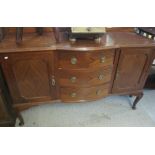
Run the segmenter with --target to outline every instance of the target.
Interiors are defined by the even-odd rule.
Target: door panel
[[[17,84],[19,90],[22,97],[23,96],[25,98],[34,98],[40,96],[50,96],[50,90],[48,70],[48,65],[46,62],[39,59],[33,60],[33,58],[29,60],[20,60],[13,64],[13,70],[16,80],[18,81]]]
[[[52,69],[52,61],[53,63],[52,53],[47,53],[41,52],[43,53],[37,52],[32,53],[12,54],[8,55],[8,59],[4,61],[3,66],[4,73],[6,77],[8,85],[10,89],[14,102],[15,103],[23,103],[37,101],[44,99],[45,101],[54,98],[55,95],[53,93],[54,91],[51,85],[51,80],[53,72]]]
[[[121,52],[118,64],[117,71],[115,77],[114,83],[112,91],[114,93],[118,93],[122,92],[135,90],[142,89],[144,84],[146,75],[149,68],[150,63],[151,59],[151,49],[147,48],[130,48],[126,49],[122,49]]]

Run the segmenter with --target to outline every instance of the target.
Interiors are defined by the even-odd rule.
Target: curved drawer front
[[[67,102],[76,102],[89,101],[98,99],[108,95],[109,85],[110,84],[106,84],[102,86],[92,87],[83,88],[71,87],[61,88],[61,92],[60,97],[62,101]]]
[[[114,50],[112,49],[113,50],[97,51],[93,52],[89,52],[67,51],[58,52],[58,68],[63,69],[80,69],[93,68],[101,66],[108,66],[113,64],[114,54]]]
[[[59,83],[60,87],[69,86],[86,87],[86,86],[88,87],[101,84],[106,84],[104,83],[110,82],[111,79],[112,67],[104,67],[90,71],[92,70],[59,70]]]

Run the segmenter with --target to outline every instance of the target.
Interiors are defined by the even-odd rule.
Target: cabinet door
[[[121,51],[119,60],[116,73],[112,91],[112,93],[123,93],[131,91],[139,90],[143,89],[144,84],[151,64],[151,58],[152,50],[149,48],[123,48]]]
[[[52,79],[53,77],[54,79],[52,67],[53,68],[52,62],[53,62],[52,52],[48,53],[49,52],[34,52],[30,53],[24,53],[4,55],[3,58],[4,59],[2,65],[4,74],[6,78],[9,89],[13,99],[14,103],[22,103],[43,101],[47,101],[55,98],[55,95],[54,86],[52,86]]]

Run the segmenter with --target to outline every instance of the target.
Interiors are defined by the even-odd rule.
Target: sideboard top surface
[[[41,36],[38,35],[34,33],[32,34],[24,34],[22,43],[19,45],[16,44],[15,35],[10,35],[6,36],[4,40],[0,43],[0,53],[22,52],[31,51],[39,51],[58,50],[73,50],[78,51],[99,50],[113,48],[133,47],[155,47],[155,41],[153,40],[148,39],[138,35],[136,33],[130,32],[109,32],[105,34],[102,38],[101,43],[95,43],[95,41],[87,40],[78,40],[75,42],[71,42],[66,39],[62,33],[62,40],[60,43],[56,43],[55,38],[53,32],[49,32],[51,33],[45,33]]]

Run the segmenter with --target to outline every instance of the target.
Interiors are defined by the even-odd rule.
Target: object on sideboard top
[[[106,31],[105,27],[72,27],[70,28],[69,37],[70,41],[74,41],[73,42],[77,40],[75,39],[90,39],[88,40],[92,39],[95,39],[96,42],[100,42],[101,41],[101,37],[106,33]]]
[[[23,27],[17,27],[16,30],[16,42],[19,46],[22,42],[23,34]],[[35,28],[37,33],[40,35],[44,34],[43,33],[43,27],[37,27]]]
[[[64,40],[64,37],[67,41],[69,37],[70,27],[53,27],[54,34],[56,42],[59,43]]]
[[[17,44],[21,44],[23,35],[23,27],[17,27],[16,30],[16,42]]]
[[[95,39],[95,41],[100,42],[101,40],[101,38],[105,33],[106,32],[105,27],[62,27],[64,28],[59,27],[55,27],[53,28],[56,40],[58,43],[62,41],[65,37],[68,41],[68,39],[73,42],[74,42],[78,39],[82,40],[82,39],[86,40],[90,40]]]
[[[37,34],[42,35],[43,33],[43,29],[44,31],[43,27],[36,27],[36,32]]]
[[[155,27],[136,27],[135,30],[136,33],[140,35],[149,39],[151,39],[155,40]]]

